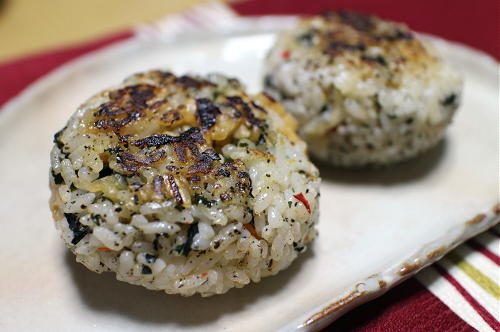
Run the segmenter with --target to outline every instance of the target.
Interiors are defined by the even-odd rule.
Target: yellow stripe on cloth
[[[454,252],[450,252],[446,257],[458,267],[482,288],[487,292],[497,299],[500,299],[500,288],[497,283],[492,280],[461,257]]]

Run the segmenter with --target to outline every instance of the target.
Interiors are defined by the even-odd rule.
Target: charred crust
[[[155,87],[148,84],[135,84],[109,93],[110,101],[99,106],[97,111],[94,114],[95,117],[111,117],[134,111],[139,111],[147,107],[147,101],[153,97],[155,92]]]
[[[190,144],[188,143],[199,144],[206,143],[201,133],[200,129],[196,127],[193,127],[181,133],[179,136],[174,136],[163,134],[156,134],[136,141],[132,143],[133,145],[141,148],[148,147],[157,147],[168,144],[181,143]]]
[[[362,62],[363,61],[369,63],[374,63],[379,64],[383,66],[387,66],[388,65],[384,57],[380,55],[373,56],[363,55],[361,57]]]
[[[372,17],[365,14],[358,13],[350,11],[337,11],[338,15],[341,19],[343,23],[349,25],[358,31],[367,32],[371,31],[374,27],[374,21]],[[327,18],[335,13],[329,13],[325,13]]]
[[[166,71],[157,71],[153,72],[156,73],[156,77],[158,77],[160,82],[164,82],[175,76],[175,75],[170,72]]]
[[[161,197],[162,195],[163,197],[163,193],[162,189],[164,181],[163,177],[159,175],[158,175],[153,178],[153,190],[156,195]]]
[[[256,118],[250,106],[245,102],[244,102],[242,98],[238,96],[231,96],[227,97],[227,101],[228,99],[227,106],[231,107],[236,111],[244,116],[250,126],[255,126],[260,128],[264,125],[260,119]]]
[[[317,31],[313,28],[308,32],[311,34],[317,34],[322,45],[321,48],[325,54],[335,57],[341,54],[354,52],[363,53],[369,46],[383,44],[390,48],[393,43],[413,40],[414,36],[412,32],[404,26],[389,22],[387,27],[381,27],[382,22],[378,17],[347,11],[334,11],[321,14],[327,28],[323,31]],[[368,55],[360,60],[369,63],[377,63],[381,65],[387,65],[386,59]]]
[[[178,205],[182,205],[183,203],[183,199],[178,186],[176,182],[174,177],[170,175],[169,174],[166,178],[167,181],[172,194],[175,200]]]
[[[189,176],[186,178],[189,182],[196,183],[201,181],[201,177],[199,175],[195,174],[191,176]]]
[[[98,155],[105,165],[98,177],[103,177],[115,174],[123,174],[124,185],[132,194],[131,203],[136,204],[140,201],[169,199],[173,201],[177,209],[183,209],[191,202],[197,204],[188,195],[210,192],[203,204],[220,204],[220,200],[234,200],[236,204],[245,205],[251,194],[252,183],[243,161],[224,158],[218,152],[223,144],[234,143],[235,139],[231,131],[218,136],[210,131],[220,120],[220,114],[224,113],[232,123],[229,130],[243,125],[252,130],[250,139],[265,143],[267,126],[265,119],[268,112],[258,100],[254,102],[241,91],[237,80],[230,81],[232,85],[238,84],[238,89],[229,88],[235,93],[227,98],[227,82],[221,88],[207,81],[187,76],[177,77],[171,74],[158,71],[134,75],[125,83],[133,81],[133,85],[102,93],[100,97],[105,97],[109,100],[85,112],[82,117],[85,127],[82,134],[90,138],[94,135],[109,145]],[[211,97],[202,99],[196,89],[208,86],[202,93]],[[54,139],[58,145],[62,145],[59,132]],[[53,182],[61,182],[61,176],[56,174],[53,178]],[[106,132],[98,131],[100,129],[110,129]],[[139,80],[147,83],[136,84]]]
[[[235,161],[231,162],[227,162],[221,165],[215,172],[215,176],[221,177],[220,176],[228,178],[231,177],[231,174],[236,171],[241,167],[240,162],[241,161]]]
[[[212,174],[216,177],[221,177],[230,178],[234,181],[232,187],[231,185],[230,190],[225,192],[226,196],[221,196],[221,199],[226,200],[232,199],[234,197],[229,193],[238,193],[245,197],[247,196],[251,196],[252,187],[252,183],[249,175],[244,169],[244,164],[239,160],[235,160],[237,161],[227,162],[223,164],[218,168],[214,170]]]
[[[179,135],[180,136],[174,136],[163,134],[156,134],[136,141],[132,143],[135,146],[142,148],[159,147],[168,144],[174,144],[174,150],[179,159],[183,162],[187,161],[186,149],[189,149],[194,156],[199,156],[199,150],[197,144],[201,144],[206,143],[201,133],[200,129],[196,127],[192,127]]]
[[[274,98],[266,92],[263,92],[262,95],[264,95],[270,102],[275,103],[276,103],[276,99]],[[272,85],[271,84],[267,84],[267,83],[266,81],[266,86],[272,87]]]
[[[251,103],[254,108],[266,114],[268,113],[267,110],[266,110],[261,106],[253,101]]]
[[[126,145],[129,143],[132,137],[131,135],[120,135],[118,138],[119,143]]]
[[[142,157],[126,152],[121,153],[117,154],[116,159],[117,163],[121,165],[126,171],[134,173],[137,172],[140,167],[150,165],[166,157],[165,151],[159,150],[149,155]]]
[[[178,158],[181,162],[187,162],[187,156],[185,146],[177,144],[175,145],[174,146],[174,150]],[[196,148],[195,153],[197,153],[197,147],[194,148]]]
[[[357,43],[353,44],[341,41],[331,41],[326,48],[326,53],[330,55],[335,56],[345,51],[363,51],[366,49],[366,45],[362,43]]]
[[[208,129],[215,125],[217,120],[216,117],[220,113],[220,109],[208,98],[201,98],[197,99],[196,98],[197,116],[200,124],[203,129]]]
[[[218,160],[220,160],[220,156],[212,149],[208,149],[202,153],[196,158],[196,162],[194,165],[190,166],[188,172],[189,174],[200,173],[207,174],[212,170],[213,166],[213,161]]]
[[[373,37],[377,40],[395,41],[402,40],[410,40],[414,39],[414,38],[413,34],[409,31],[405,31],[401,29],[395,29],[397,30],[393,33],[384,34],[377,36]]]
[[[236,187],[240,193],[251,193],[252,189],[252,185],[250,179],[251,178],[245,178],[240,181],[236,183]]]
[[[218,176],[230,177],[231,173],[226,169],[224,168],[220,168],[216,173],[217,177]]]
[[[142,73],[138,73],[132,76],[138,79],[145,79],[143,78],[151,79],[157,83],[161,86],[165,85],[171,82],[172,80],[175,76],[172,72],[157,70],[155,70],[151,71]]]
[[[166,122],[173,123],[181,119],[182,117],[181,113],[177,109],[175,110],[171,110],[165,113],[161,116],[161,121]]]
[[[360,36],[368,37],[374,40],[385,40],[389,41],[404,40],[408,40],[413,39],[413,34],[409,30],[402,26],[393,25],[391,31],[378,31],[377,27],[380,21],[378,17],[350,11],[330,11],[322,14],[322,17],[326,20],[338,25],[337,28],[344,26],[348,26],[358,32]]]
[[[249,174],[248,173],[243,171],[239,171],[238,173],[238,177],[241,179],[245,178],[249,178]]]
[[[123,152],[123,150],[120,146],[116,146],[111,148],[105,149],[105,152],[108,152],[110,154],[115,155],[119,153],[119,152]]]
[[[151,104],[149,107],[152,110],[156,110],[160,109],[163,105],[167,104],[168,101],[165,99],[161,99]]]
[[[94,124],[95,128],[100,129],[109,129],[118,130],[123,127],[140,117],[140,114],[136,112],[131,112],[124,118],[120,120],[112,119],[105,119],[97,120]]]
[[[220,199],[223,201],[227,201],[232,199],[231,195],[228,193],[224,193],[220,195]]]
[[[110,101],[100,105],[97,110],[93,115],[97,118],[102,118],[94,121],[94,127],[98,129],[111,129],[116,131],[130,123],[138,119],[142,116],[144,110],[148,107],[147,102],[154,97],[156,87],[148,84],[135,84],[109,93]]]
[[[178,84],[184,88],[190,88],[199,89],[206,86],[214,86],[216,85],[208,81],[200,79],[196,79],[187,75],[183,75],[174,79],[174,82]]]

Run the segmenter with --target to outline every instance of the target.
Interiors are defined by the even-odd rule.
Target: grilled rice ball
[[[120,280],[173,294],[191,295],[198,293],[204,296],[224,293],[234,287],[240,287],[286,268],[316,235],[315,224],[318,219],[319,178],[317,169],[307,158],[304,143],[295,134],[295,122],[277,102],[263,94],[252,97],[248,96],[238,81],[218,75],[203,77],[179,76],[164,71],[152,71],[131,76],[121,86],[101,92],[80,106],[63,129],[55,135],[51,155],[50,186],[52,193],[50,204],[57,228],[78,261],[94,272],[114,271]]]
[[[411,158],[435,145],[441,138],[460,102],[462,91],[462,83],[460,75],[447,65],[430,45],[410,31],[406,26],[382,20],[376,17],[349,12],[327,12],[320,16],[303,19],[292,30],[282,33],[268,55],[266,62],[265,86],[268,93],[281,101],[300,122],[299,133],[306,141],[313,156],[334,165],[348,167],[389,164]]]

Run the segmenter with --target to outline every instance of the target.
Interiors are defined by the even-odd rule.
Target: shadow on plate
[[[252,283],[240,289],[232,289],[227,293],[206,298],[196,295],[187,298],[177,295],[169,295],[159,291],[152,291],[139,286],[132,285],[116,280],[114,273],[104,273],[100,275],[88,270],[82,265],[76,262],[73,254],[67,250],[65,259],[66,263],[82,301],[90,310],[122,316],[127,319],[141,323],[160,324],[172,323],[181,326],[194,326],[217,320],[221,315],[242,310],[248,305],[262,298],[272,296],[285,286],[299,272],[305,261],[314,257],[313,246],[310,246],[307,252],[298,257],[289,268],[274,276],[264,278],[258,283]]]
[[[434,147],[430,150],[410,160],[386,167],[376,168],[345,169],[332,167],[323,162],[315,161],[315,163],[319,169],[321,176],[324,181],[329,181],[337,183],[343,183],[351,185],[361,184],[362,185],[372,184],[377,185],[391,185],[409,182],[416,181],[430,174],[439,164],[446,153],[447,140],[443,139]]]

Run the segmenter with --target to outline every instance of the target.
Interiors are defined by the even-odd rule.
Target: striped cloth
[[[500,263],[499,251],[500,247],[500,233],[497,225],[486,232],[477,236],[455,249],[434,265],[427,268],[416,276],[417,280],[471,326],[480,331],[499,331],[500,309],[499,267]]]
[[[442,331],[500,331],[499,319],[500,309],[499,268],[500,230],[497,226],[458,247],[437,263],[421,272],[415,277],[394,288],[385,295],[352,311],[329,326],[328,330],[337,331],[399,331],[403,330]],[[16,95],[24,88],[53,69],[72,59],[110,44],[138,35],[142,38],[171,38],[178,33],[188,31],[196,26],[222,27],[237,16],[234,10],[220,3],[209,3],[186,13],[170,16],[152,25],[139,26],[135,31],[127,32],[73,48],[69,48],[29,57],[0,65],[0,106]],[[232,5],[245,14],[245,5],[238,4]]]

